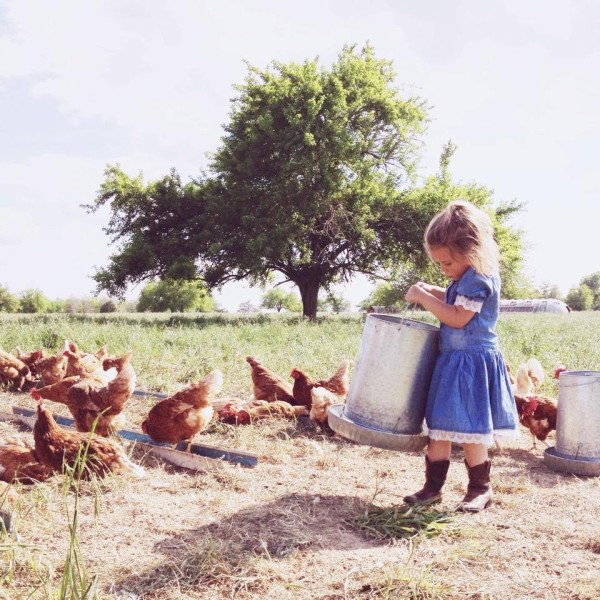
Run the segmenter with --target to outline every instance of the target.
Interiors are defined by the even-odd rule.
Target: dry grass
[[[530,451],[531,438],[526,431],[520,440],[493,452],[494,506],[478,515],[452,513],[449,529],[433,537],[418,534],[408,539],[370,536],[361,528],[360,521],[375,506],[385,510],[400,505],[402,496],[421,487],[424,456],[414,453],[396,453],[353,444],[337,436],[328,436],[308,423],[268,422],[237,428],[217,424],[197,441],[259,454],[259,465],[252,469],[230,466],[219,472],[194,473],[181,470],[132,450],[134,457],[148,469],[146,480],[134,481],[118,477],[82,485],[78,501],[79,523],[77,535],[81,561],[89,577],[96,577],[99,599],[174,600],[260,598],[333,600],[338,599],[590,599],[600,598],[600,478],[583,478],[551,471],[544,462],[542,449]],[[60,476],[40,485],[11,487],[2,493],[1,508],[13,512],[14,533],[0,538],[2,561],[0,598],[56,598],[70,541],[67,507],[72,507],[73,497],[65,494]],[[441,510],[450,512],[463,496],[466,478],[460,449],[455,449]],[[0,410],[9,411],[11,403],[33,406],[28,397],[0,393]],[[0,422],[0,435],[32,435],[13,423]]]

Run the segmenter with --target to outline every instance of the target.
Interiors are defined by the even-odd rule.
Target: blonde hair
[[[447,247],[453,256],[457,255],[465,257],[473,269],[482,275],[490,275],[499,268],[500,258],[499,249],[494,237],[493,224],[488,214],[471,203],[463,200],[458,200],[452,202],[432,219],[425,232],[424,241],[426,250],[429,255],[432,248]]]

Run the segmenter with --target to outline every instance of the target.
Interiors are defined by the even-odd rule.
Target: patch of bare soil
[[[132,448],[132,457],[146,468],[147,476],[140,481],[114,476],[98,484],[84,484],[79,499],[78,544],[88,576],[97,576],[99,598],[151,600],[276,598],[280,600],[321,600],[395,598],[592,600],[600,597],[600,478],[584,478],[552,471],[543,460],[543,445],[530,451],[531,437],[525,429],[520,440],[505,444],[502,450],[492,449],[494,505],[478,515],[454,513],[453,528],[434,538],[390,539],[368,536],[355,522],[372,502],[382,507],[402,504],[402,497],[422,487],[424,455],[386,451],[354,444],[339,437],[327,435],[306,422],[265,422],[244,428],[216,425],[196,439],[199,443],[256,453],[260,461],[254,469],[226,464],[220,471],[194,472],[179,469]],[[0,543],[0,550],[11,563],[0,598],[45,597],[59,586],[69,545],[69,515],[75,501],[59,476],[41,484],[6,489],[2,509],[13,512],[14,533]],[[455,448],[441,509],[451,511],[464,495],[467,480],[461,448]],[[31,440],[31,432],[13,422],[0,422],[0,437],[19,435]],[[14,402],[34,408],[28,397],[0,393],[0,410],[8,412]]]

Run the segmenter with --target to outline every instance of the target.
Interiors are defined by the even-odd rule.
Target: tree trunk
[[[320,282],[317,280],[308,280],[310,281],[296,282],[297,283],[300,293],[303,306],[303,315],[311,320],[316,320],[317,312],[317,303],[320,286]]]

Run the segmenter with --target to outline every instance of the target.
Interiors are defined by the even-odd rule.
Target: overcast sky
[[[110,213],[87,214],[79,205],[92,202],[102,181],[105,165],[117,163],[132,176],[142,171],[146,180],[161,177],[174,166],[184,178],[196,176],[206,164],[206,153],[216,151],[234,92],[232,85],[244,82],[247,62],[264,69],[272,60],[299,62],[317,57],[325,68],[335,60],[344,44],[372,44],[379,57],[393,60],[399,89],[425,98],[431,107],[421,169],[423,177],[435,172],[443,144],[451,139],[458,147],[450,168],[457,181],[482,183],[493,190],[496,201],[516,199],[527,206],[511,223],[524,230],[528,245],[527,270],[537,283],[554,282],[565,293],[585,276],[599,270],[600,170],[597,166],[600,135],[600,3],[590,0],[451,1],[306,0],[302,3],[283,0],[85,0],[0,0],[0,283],[16,294],[28,288],[41,289],[48,298],[85,297],[92,295],[94,269],[108,264],[109,240],[102,231]],[[235,310],[243,300],[258,301],[261,292],[230,285],[217,298],[226,309]],[[357,282],[345,294],[354,303],[365,298],[370,288]]]

